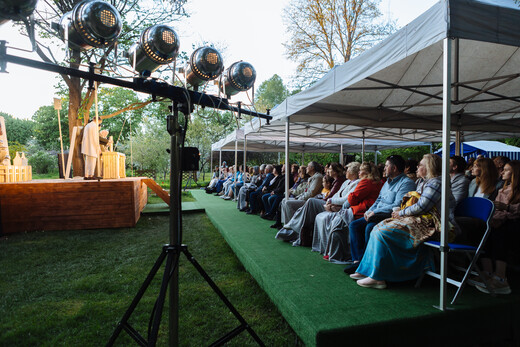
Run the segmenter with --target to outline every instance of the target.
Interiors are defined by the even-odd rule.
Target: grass
[[[135,228],[49,232],[38,232],[11,235],[0,240],[0,346],[97,346],[105,344],[158,256],[162,245],[168,241],[168,216],[151,216],[142,218]],[[252,327],[268,346],[286,346],[294,344],[296,336],[266,295],[246,271],[204,213],[184,216],[184,240],[193,255]],[[206,346],[240,324],[221,302],[190,263],[182,256],[179,267],[180,281],[180,318],[179,339],[182,346]],[[144,337],[153,303],[158,295],[161,275],[156,277],[129,321]],[[168,311],[166,306],[160,330],[158,345],[168,345]],[[246,331],[227,344],[231,346],[243,346],[256,345]],[[136,345],[123,331],[117,340],[116,345]]]

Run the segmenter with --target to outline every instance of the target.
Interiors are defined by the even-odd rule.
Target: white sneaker
[[[507,279],[498,277],[499,276],[494,275],[490,282],[489,281],[491,288],[495,294],[504,294],[506,295],[511,293],[511,289],[507,281]],[[485,293],[490,294],[490,290],[484,286],[477,285],[476,288],[480,291]]]

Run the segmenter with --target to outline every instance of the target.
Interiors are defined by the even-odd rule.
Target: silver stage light
[[[254,68],[250,63],[240,61],[232,64],[224,73],[223,80],[220,86],[221,91],[229,98],[231,96],[243,91],[246,91],[252,87],[255,81],[256,77],[256,72]]]
[[[0,0],[0,25],[5,23],[11,20],[18,21],[22,20],[26,20],[27,17],[31,16],[35,9],[38,0]]]
[[[69,47],[84,50],[105,47],[115,42],[121,33],[122,23],[120,15],[116,8],[110,4],[99,0],[86,0],[77,4],[73,9],[62,16],[59,25],[59,33],[62,39],[68,41]]]
[[[146,29],[141,35],[139,41],[130,47],[127,53],[129,63],[143,76],[148,76],[162,65],[170,63],[175,59],[178,54],[180,46],[179,40],[177,34],[171,27],[164,25],[155,25]]]
[[[217,78],[223,72],[223,61],[219,52],[215,49],[211,47],[200,47],[193,52],[190,58],[188,66],[186,70],[186,81],[197,90],[199,85],[200,85],[207,81]]]

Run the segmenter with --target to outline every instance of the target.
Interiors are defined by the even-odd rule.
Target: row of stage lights
[[[122,23],[120,15],[115,7],[108,3],[100,0],[84,0],[74,6],[73,10],[64,14],[55,26],[61,39],[68,43],[69,47],[85,51],[94,48],[101,48],[109,46],[116,42],[121,33]],[[172,63],[178,55],[180,45],[178,36],[171,26],[158,24],[145,29],[138,41],[131,46],[125,54],[131,66],[143,77],[147,77],[162,65]],[[200,47],[192,53],[185,72],[186,82],[196,90],[201,85],[208,81],[218,78],[224,70],[223,60],[219,52],[211,47]],[[250,63],[240,61],[232,64],[224,73],[219,85],[220,90],[228,97],[249,89],[253,86],[256,78],[256,71]],[[0,25],[10,20],[24,20],[32,14],[36,6],[37,0],[0,0]]]

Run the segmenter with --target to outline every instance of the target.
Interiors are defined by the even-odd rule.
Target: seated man
[[[354,273],[363,256],[372,230],[376,224],[385,219],[391,217],[393,207],[399,207],[402,199],[406,193],[417,190],[414,182],[404,174],[405,161],[400,155],[392,155],[387,158],[384,170],[387,180],[383,186],[375,203],[365,212],[364,217],[357,219],[350,223],[349,228],[350,245],[353,264],[344,269],[346,273]]]
[[[258,201],[262,194],[263,189],[269,185],[271,181],[275,178],[273,172],[272,174],[273,169],[273,165],[268,164],[265,169],[266,176],[261,185],[255,190],[249,194],[249,201],[250,205],[249,209],[244,211],[248,214],[253,214],[258,213],[260,206],[261,201]]]
[[[289,222],[296,211],[297,210],[304,205],[307,200],[319,194],[322,190],[323,186],[322,187],[323,176],[320,171],[320,166],[317,162],[311,161],[307,167],[307,173],[310,177],[308,181],[308,187],[303,193],[299,195],[294,199],[288,199],[290,200],[283,199],[280,205],[281,215],[281,222],[284,224]]]
[[[460,156],[452,156],[450,159],[450,171],[451,187],[452,193],[455,198],[457,204],[468,196],[468,190],[470,181],[465,175],[466,162],[464,158]]]

